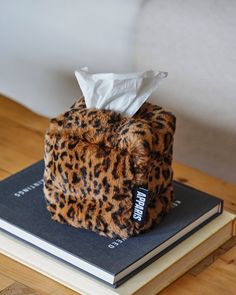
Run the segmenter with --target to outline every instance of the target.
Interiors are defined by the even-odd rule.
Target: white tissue
[[[150,70],[151,71],[132,73],[119,74],[109,73],[102,73],[92,74],[88,72],[88,68],[83,68],[74,72],[83,94],[87,108],[93,108],[110,110],[118,112],[125,116],[133,116],[148,98],[158,87],[160,83],[169,74],[166,72],[157,72]]]

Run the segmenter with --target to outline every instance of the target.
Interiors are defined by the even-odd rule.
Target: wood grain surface
[[[0,180],[26,167],[43,158],[43,143],[44,133],[48,124],[48,118],[40,116],[4,96],[0,96]],[[162,295],[193,295],[197,294],[232,295],[236,295],[236,237],[232,239],[209,256],[183,276],[170,285],[170,286],[161,292]],[[60,295],[73,295],[77,293],[19,263],[3,255],[0,255],[0,295],[49,295],[53,294]],[[206,174],[193,168],[174,162],[174,178],[177,180],[199,189],[220,197],[225,200],[225,208],[231,212],[236,213],[236,186]]]
[[[0,294],[3,295],[40,295],[39,293],[34,290],[30,288],[29,287],[17,282],[15,282],[8,287],[3,290]]]

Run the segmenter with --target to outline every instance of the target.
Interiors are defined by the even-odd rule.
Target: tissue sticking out
[[[110,110],[118,112],[125,116],[133,116],[153,92],[159,87],[160,83],[169,74],[166,72],[160,72],[149,70],[150,71],[131,73],[118,74],[112,73],[97,73],[93,74],[88,72],[88,68],[83,68],[75,72],[75,75],[82,91],[87,108],[93,108]]]

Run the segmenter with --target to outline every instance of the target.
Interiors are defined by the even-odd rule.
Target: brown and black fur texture
[[[172,179],[173,175],[171,164],[172,160],[173,137],[175,129],[175,116],[158,106],[146,102],[133,117],[123,117],[119,114],[110,110],[87,109],[83,98],[75,103],[68,111],[51,120],[50,125],[45,136],[45,157],[44,190],[48,210],[52,213],[52,219],[61,223],[67,223],[74,227],[87,229],[112,238],[118,237],[126,238],[151,228],[155,223],[159,223],[169,210],[173,199]],[[132,193],[135,186],[147,188],[149,193],[149,202],[145,222],[141,225],[132,219],[134,205]]]

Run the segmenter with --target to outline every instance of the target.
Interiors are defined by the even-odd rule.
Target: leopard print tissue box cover
[[[173,193],[172,180],[173,174],[171,165],[172,161],[173,138],[175,129],[175,116],[171,113],[158,106],[146,102],[133,117],[123,117],[118,113],[106,110],[87,109],[83,98],[75,103],[68,111],[51,120],[45,136],[45,153],[44,190],[47,208],[51,213],[52,219],[61,223],[66,223],[78,228],[82,228],[94,231],[101,235],[113,238],[119,237],[124,238],[138,234],[145,230],[150,229],[154,224],[159,223],[169,210],[173,199]],[[134,207],[133,191],[136,186],[148,189],[148,204],[145,217],[145,221],[141,224],[132,219]]]

